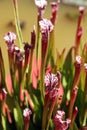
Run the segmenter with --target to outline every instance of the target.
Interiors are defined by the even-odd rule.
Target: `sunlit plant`
[[[13,0],[14,13],[17,35],[20,45],[20,47],[17,46],[16,41],[16,34],[12,32],[8,32],[8,33],[4,35],[4,39],[7,46],[8,57],[9,63],[9,75],[6,75],[5,72],[4,64],[2,53],[2,49],[0,46],[0,130],[13,130],[11,129],[18,130],[68,130],[66,129],[73,130],[86,130],[87,120],[87,44],[80,47],[81,43],[81,37],[83,33],[83,29],[81,25],[84,13],[84,7],[79,7],[79,12],[78,16],[77,29],[75,36],[75,44],[71,47],[65,58],[65,48],[60,55],[58,51],[55,57],[54,55],[55,49],[54,45],[55,25],[57,20],[59,5],[60,1],[58,0],[51,2],[52,13],[50,19],[44,18],[45,9],[48,3],[46,0],[35,0],[35,4],[37,8],[37,31],[35,25],[31,34],[31,39],[30,43],[23,41],[23,37],[21,31],[19,18],[18,13],[18,5],[17,0]],[[39,55],[39,47],[41,51]]]

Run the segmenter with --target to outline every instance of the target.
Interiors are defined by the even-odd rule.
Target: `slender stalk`
[[[86,107],[86,103],[87,91],[87,67],[86,69],[87,65],[86,63],[85,66],[84,64],[86,74],[85,81],[85,86],[83,94],[84,95],[83,98],[82,107],[83,105],[82,110],[82,115],[81,113],[82,118],[81,116],[83,123],[83,125],[86,125],[87,112]]]
[[[27,78],[28,84],[29,86],[30,82],[30,78],[32,67],[33,54],[33,50],[31,50],[30,61],[28,72]]]
[[[40,33],[40,27],[38,22],[37,25],[38,23],[37,28],[37,37],[36,50],[36,58],[38,61],[38,57],[39,45]]]
[[[79,87],[75,86],[72,91],[71,93],[71,97],[69,109],[69,118],[72,119],[73,111],[74,104],[77,96],[78,88]]]
[[[19,41],[20,45],[20,47],[23,51],[23,39],[21,31],[19,18],[18,9],[18,1],[17,0],[13,0],[14,8],[14,14],[16,26],[16,29]]]
[[[29,128],[29,124],[25,125],[24,126],[24,130],[28,130]]]
[[[8,50],[8,54],[9,64],[10,73],[12,84],[13,89],[15,89],[14,85],[15,87],[15,76],[14,63],[14,55],[10,53],[9,52]]]
[[[42,37],[41,42],[42,42],[41,51],[41,61],[42,59],[41,64],[41,77],[40,88],[41,92],[42,102],[44,103],[43,99],[44,101],[44,79],[45,71],[46,59],[48,51],[48,31],[44,33],[42,33]]]
[[[49,130],[49,126],[51,117],[55,106],[56,100],[56,98],[54,98],[51,105],[50,112],[49,113],[47,126],[46,130]]]
[[[41,79],[40,86],[41,96],[42,100],[41,98],[43,105],[44,103],[44,70],[45,72],[44,68],[45,66],[44,65],[44,61],[41,66]]]
[[[75,107],[73,113],[71,121],[70,126],[69,126],[71,130],[73,129],[73,125],[75,121],[78,111],[78,109],[79,108]]]
[[[0,74],[1,78],[0,76],[1,80],[0,78],[0,84],[2,82],[3,85],[5,85],[5,74],[4,63],[2,54],[1,47],[0,48]]]
[[[43,112],[42,125],[42,130],[44,130],[46,128],[47,118],[48,111],[49,103],[49,99],[50,101],[49,95],[46,95],[45,98],[45,100]]]
[[[27,82],[29,86],[30,82],[30,77],[32,69],[32,66],[33,56],[35,45],[36,40],[36,36],[35,25],[34,28],[33,32],[31,32],[31,45],[30,43],[31,49],[30,58],[29,62],[30,61],[28,65],[27,66],[27,71],[28,69],[27,76]],[[27,58],[27,60],[28,60],[28,59]]]
[[[74,104],[77,96],[78,89],[80,78],[81,71],[82,67],[82,60],[80,56],[76,56],[75,68],[75,72],[74,79],[72,87],[71,95],[69,109],[69,116],[70,120],[72,117]]]
[[[54,48],[55,44],[54,39],[54,30],[50,33],[49,38],[48,51],[47,57],[46,60],[46,67],[48,64],[50,60],[52,66],[54,63],[53,64],[54,60],[53,62],[54,56]]]

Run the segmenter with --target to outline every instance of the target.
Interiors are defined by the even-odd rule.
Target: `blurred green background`
[[[72,44],[73,45],[74,45],[76,29],[77,25],[78,7],[79,6],[65,5],[61,3],[59,7],[58,16],[58,18],[55,29],[55,48],[57,48],[60,53],[64,47],[65,49],[66,47],[66,52],[68,51]],[[7,66],[8,62],[7,52],[6,51],[6,47],[5,43],[3,39],[4,34],[8,32],[9,31],[11,31],[15,32],[15,26],[13,25],[9,24],[13,22],[14,25],[14,15],[13,6],[12,0],[0,0],[0,45],[2,48],[2,50],[4,58],[6,70],[8,72]],[[33,29],[33,25],[36,25],[37,19],[37,9],[34,3],[34,0],[18,0],[19,14],[19,16],[20,20],[24,22],[25,24],[24,28],[22,30],[23,38],[25,42],[30,42],[30,34]],[[82,43],[83,45],[86,41],[87,43],[87,8],[85,11],[84,18],[82,24],[84,31],[84,33],[82,39]],[[51,14],[51,9],[49,4],[46,9],[46,11],[44,17],[49,18],[50,18]],[[16,43],[18,44],[18,39]],[[49,0],[48,5],[50,1],[51,0]]]

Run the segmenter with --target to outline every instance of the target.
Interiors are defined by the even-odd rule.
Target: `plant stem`
[[[42,101],[42,104],[44,104],[44,63],[44,62],[40,64],[42,64],[41,67],[41,79],[40,86],[41,96],[42,100],[41,98]]]
[[[43,112],[42,125],[42,130],[44,130],[46,128],[47,118],[48,111],[49,103],[49,99],[50,101],[49,96],[50,95],[46,95],[45,98],[45,100]]]
[[[37,33],[37,38],[36,51],[36,58],[38,62],[38,57],[39,45],[40,33],[40,27],[38,22]]]
[[[14,8],[14,14],[16,26],[16,29],[19,41],[21,50],[23,50],[23,39],[21,31],[19,18],[18,9],[18,4],[17,0],[13,0]]]
[[[28,72],[27,78],[28,84],[29,86],[30,82],[30,78],[32,67],[33,54],[33,50],[31,50],[30,61]]]
[[[52,101],[52,102],[50,110],[48,117],[48,121],[46,130],[49,130],[49,126],[51,117],[55,106],[56,100],[56,99],[55,97]]]
[[[54,55],[54,45],[55,47],[54,40],[54,30],[50,33],[49,38],[48,51],[46,59],[46,67],[48,64],[50,60],[52,67],[54,65],[53,61]]]

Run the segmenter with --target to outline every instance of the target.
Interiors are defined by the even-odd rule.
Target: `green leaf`
[[[38,83],[38,88],[36,89],[33,88],[32,83],[28,90],[31,98],[34,104],[35,108],[35,110],[38,109],[38,105],[40,109],[42,107],[41,94],[40,87],[40,83]]]
[[[54,122],[51,118],[50,121],[49,130],[54,130]]]
[[[41,130],[41,126],[37,126],[37,124],[35,124],[30,120],[29,130]]]
[[[78,126],[81,126],[82,124],[82,119],[84,115],[83,114],[84,109],[83,106],[84,108],[83,102],[83,98],[84,94],[83,96],[83,90],[82,92],[80,85],[79,87],[77,97],[75,102],[75,106],[77,106],[79,111],[78,112],[76,119],[76,122]]]
[[[38,110],[34,112],[33,117],[33,121],[39,128],[41,126],[42,122],[42,113],[41,109],[38,109]]]
[[[78,128],[75,122],[74,122],[73,126],[73,130],[78,130]]]
[[[69,79],[68,75],[69,76],[71,77],[73,73],[72,69],[73,71],[73,55],[72,51],[73,53],[73,48],[71,48],[68,53],[65,60],[64,65],[63,64],[64,71],[66,75],[67,80]]]
[[[5,70],[3,58],[1,48],[0,49],[0,86],[4,86],[5,88]]]
[[[2,124],[3,130],[6,130],[6,120],[4,115],[1,116],[2,120]]]
[[[15,103],[16,107],[13,109],[14,117],[17,129],[18,130],[22,130],[23,128],[23,114],[20,107],[19,106],[19,105],[16,101]]]
[[[63,75],[63,79],[65,80],[67,86],[63,86],[66,87],[66,93],[67,91],[69,88],[70,90],[72,85],[73,79],[73,73],[74,69],[73,62],[73,48],[71,48],[68,53],[64,62],[63,69],[63,73],[62,71]],[[66,94],[65,92],[65,96]],[[63,85],[64,85],[64,84],[63,83]]]

